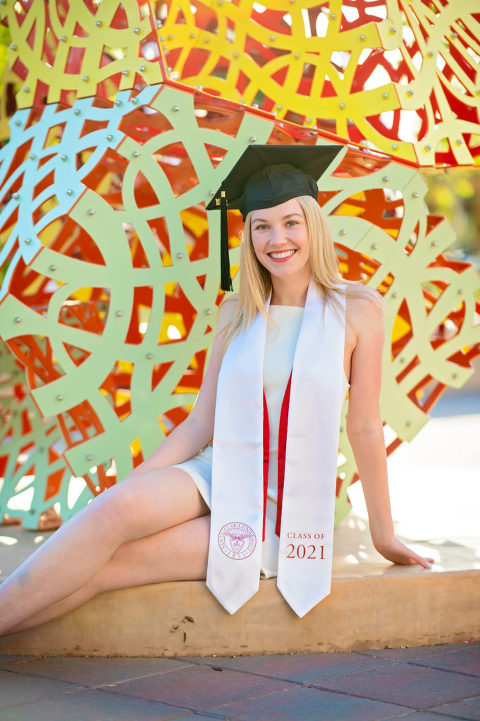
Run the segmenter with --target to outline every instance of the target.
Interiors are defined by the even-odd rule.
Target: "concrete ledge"
[[[480,570],[434,573],[415,567],[404,567],[382,575],[334,579],[331,594],[301,620],[293,613],[278,592],[275,579],[261,581],[259,593],[232,617],[224,610],[201,582],[181,582],[158,584],[105,593],[62,617],[37,628],[0,639],[0,654],[21,654],[120,656],[247,655],[297,652],[340,651],[450,643],[480,639]]]

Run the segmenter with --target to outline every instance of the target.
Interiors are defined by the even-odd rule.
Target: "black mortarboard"
[[[228,240],[227,209],[239,209],[242,213],[244,221],[248,212],[258,209],[273,207],[295,197],[309,195],[317,199],[318,195],[317,180],[323,175],[339,152],[343,149],[342,145],[331,144],[316,146],[280,145],[253,145],[248,147],[223,182],[220,188],[207,206],[208,210],[221,209],[221,289],[232,290],[228,250]]]

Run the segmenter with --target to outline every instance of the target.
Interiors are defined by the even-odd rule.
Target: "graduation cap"
[[[281,145],[253,145],[248,147],[222,183],[220,188],[207,206],[207,210],[219,209],[221,213],[221,289],[232,290],[228,249],[228,234],[227,209],[240,209],[244,219],[249,211],[273,207],[296,197],[307,195],[318,198],[317,181],[323,174],[344,146],[336,144],[315,146]]]

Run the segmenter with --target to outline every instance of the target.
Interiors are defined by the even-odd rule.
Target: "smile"
[[[288,258],[292,256],[296,251],[297,250],[284,250],[286,251],[282,251],[272,252],[268,254],[272,259],[279,260]]]

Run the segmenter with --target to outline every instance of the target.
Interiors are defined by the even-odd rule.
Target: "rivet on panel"
[[[390,33],[392,34],[396,34],[397,30],[398,30],[397,27],[394,26],[390,28]]]
[[[60,157],[61,160],[65,162],[67,159],[68,161],[68,156],[66,154],[62,154]]]
[[[11,51],[16,51],[17,49],[17,45],[13,44],[10,44],[9,49],[13,50]]]
[[[459,374],[455,372],[453,373],[452,374],[452,379],[457,379],[459,376]]]
[[[135,97],[131,99],[131,103],[134,105],[135,105],[139,102],[138,101],[137,97]]]
[[[335,20],[337,16],[336,13],[331,13],[330,16],[331,19],[334,20]]]
[[[192,32],[191,34],[190,32],[190,36],[189,34],[190,39],[195,39],[196,37],[196,33]]]
[[[388,183],[390,179],[388,175],[387,177],[386,175],[382,177],[382,182],[387,183]]]
[[[294,56],[297,60],[298,59],[301,57],[300,53],[296,52],[295,51]]]
[[[306,123],[312,123],[312,118],[308,117],[305,119]]]
[[[438,241],[434,240],[431,242],[431,246],[436,247],[438,246]]]
[[[14,192],[13,194],[12,192],[12,198],[19,201],[20,197],[18,192]]]
[[[180,109],[178,105],[174,105],[173,107],[172,105],[172,111],[174,112],[178,112]]]
[[[415,198],[416,199],[420,197],[420,193],[415,191],[416,192],[412,192],[412,198]]]
[[[206,309],[205,310],[205,315],[209,316],[212,315],[212,309],[208,308]]]
[[[168,40],[174,40],[174,36],[173,34],[169,34],[168,36]]]
[[[251,143],[255,143],[257,139],[256,138],[255,136],[250,136],[249,141]]]
[[[434,55],[433,51],[428,51],[426,55],[428,56],[426,57],[432,58]]]
[[[340,229],[339,231],[339,235],[341,236],[345,236],[347,234],[345,229]]]
[[[209,195],[212,197],[214,197],[216,193],[215,191],[211,189],[210,191],[209,189]]]
[[[461,138],[457,138],[455,142],[458,145],[462,145],[463,143],[463,139]]]
[[[383,98],[385,99],[389,98],[389,93],[387,92],[383,92],[382,95]]]
[[[179,260],[183,260],[184,256],[185,255],[181,252],[180,252],[176,254],[177,259]]]
[[[23,92],[28,93],[30,92],[30,87],[26,86],[23,87]]]
[[[432,150],[432,145],[430,144],[426,144],[424,147],[425,151],[429,151]]]
[[[95,214],[95,209],[91,208],[89,210],[88,208],[87,214],[91,216]]]
[[[18,127],[21,125],[21,121],[18,119],[14,121],[14,125]]]
[[[22,320],[23,319],[19,316],[17,316],[14,318],[14,322],[16,323],[20,323]]]
[[[142,64],[142,65],[139,66],[139,71],[141,72],[145,72],[146,70],[146,66]]]
[[[359,35],[359,39],[362,41],[365,41],[366,39],[366,35],[362,33],[362,34]]]
[[[464,295],[465,292],[464,291],[461,287],[460,289],[458,289],[457,293],[460,295]]]
[[[396,143],[392,143],[391,148],[393,150],[399,149],[398,148],[398,144]]]
[[[119,310],[118,309],[115,313],[116,317],[122,317],[123,315],[123,311]]]
[[[61,35],[59,38],[60,41],[62,42],[66,42],[67,38],[65,35]]]
[[[57,394],[56,399],[58,401],[62,401],[64,398],[63,394]]]
[[[92,462],[93,461],[93,457],[92,455],[88,455],[87,454],[86,459],[88,462]]]
[[[414,91],[412,89],[408,89],[406,92],[406,93],[408,96],[412,96],[414,95]]]
[[[240,55],[240,53],[238,51],[234,51],[233,56],[234,58],[238,58]]]
[[[272,42],[276,40],[276,36],[274,35],[270,35],[269,38],[270,42],[271,40]]]
[[[95,23],[96,26],[98,27],[102,27],[103,23],[101,20],[97,20]]]
[[[134,152],[133,150],[132,157],[137,158],[141,155],[140,154],[139,151],[135,150]]]
[[[52,264],[49,266],[49,270],[52,272],[56,271],[57,267],[56,265]]]
[[[117,100],[114,101],[114,105],[118,107],[122,105],[121,101],[117,99]]]
[[[392,292],[391,296],[393,297],[391,298],[396,298],[398,297],[398,293],[396,292]]]
[[[112,134],[108,134],[106,137],[107,141],[111,142],[112,141],[114,136]]]
[[[33,153],[31,153],[29,157],[31,160],[35,160],[36,159],[36,155]]]
[[[74,112],[74,115],[78,116],[82,113],[81,112],[79,108],[75,108],[73,112]]]
[[[25,238],[24,242],[26,243],[24,244],[30,245],[32,242],[31,238]]]
[[[129,75],[129,71],[127,69],[123,69],[125,70],[122,70],[122,74],[123,76],[127,76]]]
[[[82,81],[87,82],[89,81],[89,76],[87,75],[83,75],[82,77]]]
[[[151,353],[147,353],[146,355],[146,359],[148,360],[152,360],[153,358],[153,354]]]
[[[208,44],[210,42],[210,38],[209,36],[205,36],[204,38],[204,42]]]
[[[66,193],[68,196],[72,196],[73,195],[73,191],[72,189],[68,189],[67,188]]]
[[[140,29],[139,27],[135,27],[134,26],[133,31],[135,34],[139,34],[140,33]]]
[[[343,110],[344,108],[345,110],[346,105],[345,107],[345,103],[341,102],[340,104],[339,102],[339,108]]]
[[[162,21],[159,19],[156,20],[156,25],[157,29],[161,28],[163,25],[162,26]]]
[[[378,249],[378,245],[377,243],[373,243],[371,246],[371,249],[375,250]]]

